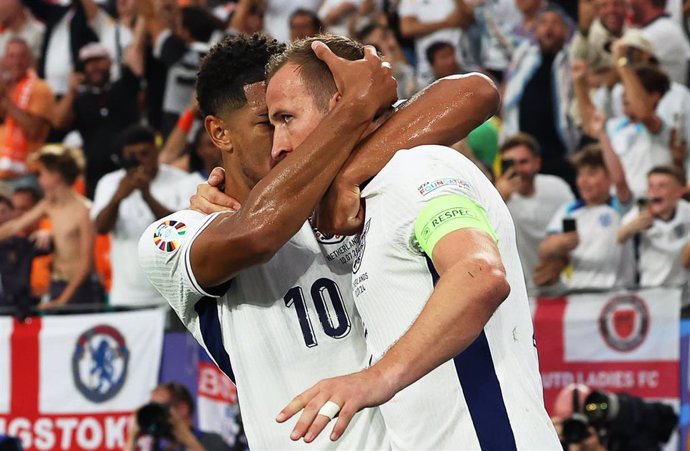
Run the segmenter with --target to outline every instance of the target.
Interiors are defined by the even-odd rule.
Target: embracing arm
[[[390,160],[397,150],[428,144],[440,144],[450,146],[466,137],[471,131],[495,114],[499,107],[500,99],[496,87],[488,77],[477,73],[466,75],[455,75],[440,79],[420,92],[398,110],[371,136],[364,141],[353,153],[334,182],[319,208],[318,228],[325,233],[337,232],[347,234],[352,233],[358,229],[362,218],[359,201],[359,185],[375,176]]]
[[[302,144],[288,156],[254,187],[238,213],[217,216],[194,242],[191,249],[191,261],[195,276],[203,287],[214,287],[226,282],[242,269],[266,261],[295,234],[306,220],[359,139],[370,124],[373,117],[385,105],[390,105],[396,97],[394,80],[390,75],[390,69],[383,66],[372,48],[366,48],[365,59],[350,62],[337,58],[323,44],[314,46],[316,52],[331,68],[342,96],[340,100]],[[350,84],[343,84],[345,76]]]

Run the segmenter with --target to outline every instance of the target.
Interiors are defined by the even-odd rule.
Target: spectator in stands
[[[221,436],[215,433],[200,431],[193,427],[194,402],[191,393],[184,385],[174,382],[168,382],[159,385],[151,392],[150,402],[164,405],[168,407],[170,412],[169,420],[174,438],[174,443],[170,444],[172,449],[178,450],[182,449],[190,451],[230,451],[230,447],[224,442]],[[125,451],[134,451],[148,448],[139,446],[139,440],[146,442],[146,437],[140,432],[135,414],[131,421]]]
[[[52,267],[50,220],[44,219],[37,224],[33,224],[18,233],[17,236],[28,238],[34,245],[36,252],[32,255],[33,259],[31,263],[30,276],[30,287],[31,295],[37,300],[41,298],[49,292],[51,267]],[[42,195],[37,188],[30,186],[21,186],[15,189],[12,195],[12,204],[14,208],[15,217],[19,217],[27,213],[41,201]]]
[[[30,11],[23,6],[21,0],[5,0],[0,5],[0,59],[4,56],[7,43],[11,38],[18,37],[23,39],[30,47],[34,60],[40,59],[45,30],[45,26],[33,17]]]
[[[97,41],[98,37],[88,25],[87,20],[82,4],[79,0],[73,0],[66,5],[42,0],[23,0],[24,5],[30,9],[34,16],[45,24],[46,28],[40,60],[38,66],[39,76],[43,77],[49,85],[56,96],[60,97],[68,90],[70,74],[75,68],[80,69],[79,50],[90,42]]]
[[[417,91],[416,86],[416,81],[414,68],[410,65],[401,47],[392,30],[386,25],[372,21],[369,21],[361,26],[356,34],[357,40],[366,45],[372,45],[380,52],[383,59],[391,64],[392,72],[398,83],[398,98],[403,99],[409,98]]]
[[[629,65],[618,63],[618,71],[624,84],[623,107],[624,117],[610,119],[606,124],[606,133],[613,149],[619,157],[630,189],[635,197],[644,197],[647,190],[647,174],[654,166],[669,165],[674,163],[674,153],[671,148],[670,126],[664,122],[656,112],[657,105],[669,88],[669,79],[662,72],[651,66],[645,66],[634,69]],[[682,170],[685,155],[681,150],[676,162]]]
[[[130,68],[128,62],[122,67],[122,77],[114,83],[110,83],[110,69],[112,62],[106,48],[101,43],[91,43],[80,50],[80,59],[84,65],[84,75],[73,73],[69,89],[57,105],[54,120],[55,127],[61,129],[77,129],[82,136],[84,152],[86,157],[86,196],[92,199],[98,180],[104,175],[117,169],[114,159],[120,149],[118,138],[123,129],[139,120],[138,94],[141,88],[140,74],[134,73]]]
[[[0,81],[0,116],[4,117],[4,121],[0,126],[0,179],[15,185],[21,182],[22,178],[28,174],[33,153],[44,144],[50,129],[50,123],[55,107],[53,95],[48,85],[36,76],[32,66],[33,61],[30,49],[25,41],[20,38],[13,38],[8,41],[2,65],[6,78]]]
[[[125,306],[165,305],[166,301],[148,281],[136,262],[138,241],[148,225],[157,220],[187,206],[188,200],[195,192],[199,178],[167,165],[159,164],[155,132],[148,127],[134,124],[123,132],[123,161],[127,163],[124,168],[106,175],[98,182],[91,214],[97,232],[101,234],[111,233],[111,256],[113,279],[109,301],[111,305]]]
[[[121,74],[121,67],[124,63],[126,51],[134,40],[135,26],[135,21],[137,13],[137,6],[135,0],[119,0],[115,2],[117,15],[117,19],[113,19],[105,10],[98,6],[94,0],[80,0],[84,8],[90,28],[97,34],[100,43],[106,48],[113,61],[111,68],[111,80],[115,81],[119,79]]]
[[[263,18],[265,6],[263,0],[239,0],[230,17],[228,32],[233,33],[242,33],[250,35],[259,32],[263,31]],[[216,17],[221,17],[218,13],[218,8],[224,8],[220,6],[213,10]],[[233,3],[226,3],[228,8]],[[223,18],[220,20],[227,20]]]
[[[173,8],[169,13],[161,7],[156,8],[152,17],[147,18],[147,25],[154,43],[154,56],[166,65],[168,69],[163,102],[163,114],[161,128],[163,135],[167,137],[174,127],[179,117],[186,109],[193,97],[197,71],[201,60],[223,28],[223,24],[208,11],[200,7],[190,6],[181,9]],[[155,5],[165,5],[162,1]],[[178,20],[180,25],[176,26]]]
[[[540,14],[546,6],[546,2],[543,0],[516,0],[515,4],[519,10],[522,16],[522,20],[512,29],[512,38],[518,43],[522,43],[523,41],[527,41],[533,44],[537,44],[536,30],[538,21]]]
[[[315,36],[321,32],[323,27],[322,23],[316,12],[306,9],[301,8],[294,11],[291,15],[289,20],[290,40],[293,41]]]
[[[271,36],[281,42],[289,42],[290,36],[289,26],[291,17],[294,11],[301,9],[317,12],[323,0],[266,0],[266,9],[264,17],[264,33]]]
[[[503,136],[511,136],[520,131],[530,134],[537,140],[541,149],[542,172],[559,176],[564,179],[572,186],[574,178],[573,170],[567,159],[568,154],[574,152],[579,141],[579,136],[567,113],[573,97],[567,49],[565,45],[567,30],[565,21],[558,9],[547,8],[540,15],[537,21],[536,32],[538,44],[533,45],[526,41],[516,52],[507,75],[503,101]]]
[[[353,27],[359,5],[362,0],[324,0],[318,11],[319,18],[321,19],[325,32],[343,36],[350,36],[350,31]]]
[[[477,2],[471,12],[473,16],[472,20],[478,25],[480,32],[480,38],[479,63],[500,83],[510,62],[517,43],[513,31],[519,24],[521,15],[514,0],[498,0],[490,2]]]
[[[426,57],[432,71],[434,79],[435,80],[451,75],[456,74],[466,73],[467,71],[462,70],[456,56],[455,48],[448,42],[439,41],[431,44],[426,51]]]
[[[686,85],[671,80],[670,88],[659,101],[656,108],[656,114],[660,117],[668,131],[672,145],[681,147],[672,149],[688,154],[687,144],[690,143],[690,91]],[[615,42],[613,48],[617,49],[619,55],[616,59],[618,63],[625,61],[628,66],[636,67],[645,64],[659,67],[652,45],[644,36],[640,30],[634,29],[629,29],[620,40]],[[622,83],[618,83],[611,89],[611,114],[615,117],[623,117],[623,95],[624,87]],[[685,166],[686,178],[690,168],[686,158]],[[686,143],[682,147],[682,141]]]
[[[547,228],[547,236],[539,246],[539,256],[542,262],[564,261],[568,263],[563,269],[560,279],[567,289],[607,289],[631,285],[634,279],[631,246],[617,243],[616,236],[624,209],[615,197],[610,196],[611,178],[603,159],[601,149],[596,145],[590,145],[579,151],[572,159],[577,171],[577,185],[581,200],[564,204],[551,220]],[[574,220],[575,231],[563,230],[569,227],[568,222]]]
[[[535,139],[525,133],[519,133],[505,140],[500,149],[501,161],[513,161],[512,166],[495,180],[496,187],[508,206],[515,224],[518,249],[529,293],[534,295],[536,288],[533,279],[534,270],[540,263],[538,252],[539,245],[546,237],[546,230],[552,218],[561,206],[574,200],[574,196],[568,184],[556,176],[539,174],[541,163],[539,147]]]
[[[651,43],[663,69],[671,79],[681,84],[687,84],[688,78],[688,62],[690,58],[690,44],[686,35],[681,28],[679,24],[667,15],[665,9],[667,0],[631,0],[630,4],[634,24],[640,27],[645,36]]]
[[[688,281],[690,262],[687,258],[690,254],[690,204],[681,198],[685,192],[686,179],[684,173],[675,166],[658,166],[648,172],[648,201],[638,203],[624,218],[618,232],[618,241],[623,244],[635,236],[639,236],[639,252],[638,269],[641,287],[680,286],[685,285]]]
[[[625,0],[599,0],[596,4],[598,9],[592,13],[591,20],[580,17],[580,25],[570,45],[570,60],[582,60],[587,62],[590,67],[613,67],[613,60],[610,50],[610,46],[613,41],[622,37],[626,29],[625,21],[628,9]]]
[[[453,0],[440,0],[433,2],[421,2],[413,0],[401,0],[398,11],[400,16],[400,29],[403,36],[415,38],[415,49],[417,61],[417,76],[418,88],[422,88],[429,84],[433,79],[431,68],[426,58],[426,50],[433,42],[444,41],[452,43],[455,47],[458,59],[462,60],[459,47],[462,36],[462,28],[470,25],[471,15],[464,9],[460,9],[460,2]]]
[[[21,231],[45,217],[49,217],[53,225],[54,261],[50,289],[51,301],[40,306],[43,310],[68,304],[89,304],[102,301],[102,290],[93,273],[93,249],[95,234],[89,215],[90,203],[71,188],[81,171],[83,158],[79,151],[61,146],[51,145],[41,149],[38,156],[39,182],[46,197],[27,213],[0,226],[0,241],[13,237]]]

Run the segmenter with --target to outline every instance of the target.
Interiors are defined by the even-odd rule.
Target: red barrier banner
[[[572,383],[581,383],[593,388],[616,392],[625,392],[649,399],[665,399],[677,402],[679,398],[679,381],[680,290],[659,288],[630,292],[582,294],[556,298],[537,298],[533,311],[533,317],[547,410],[551,413],[555,399],[561,389]]]
[[[0,317],[0,433],[20,437],[26,450],[115,450],[124,447],[129,418],[134,410],[147,401],[157,381],[161,358],[164,323],[164,310],[153,310],[122,313],[54,316],[30,319],[25,324],[6,317]]]

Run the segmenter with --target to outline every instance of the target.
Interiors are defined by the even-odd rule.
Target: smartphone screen
[[[576,220],[573,218],[564,218],[562,224],[563,232],[565,233],[572,232],[576,232],[577,230]]]

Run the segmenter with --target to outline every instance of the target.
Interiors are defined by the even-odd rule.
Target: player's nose
[[[290,143],[285,134],[281,133],[275,133],[274,136],[272,149],[271,154],[272,161],[274,165],[280,161],[288,155],[292,151],[292,147]]]

